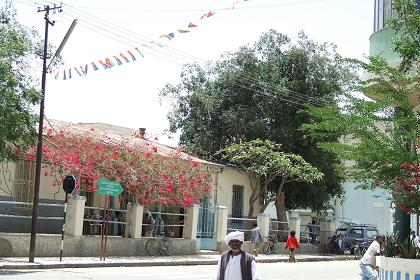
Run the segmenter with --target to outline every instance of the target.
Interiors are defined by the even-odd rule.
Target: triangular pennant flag
[[[67,71],[69,71],[69,79],[73,78],[72,77],[71,70],[71,68]]]
[[[110,60],[109,58],[106,58],[104,63],[102,60],[99,60],[99,62],[104,68],[105,69],[111,68],[115,65]]]
[[[137,50],[140,55],[144,58],[144,56],[142,52],[136,47],[135,49]]]
[[[122,65],[123,63],[122,62],[118,57],[114,56],[113,56],[116,61],[118,65]]]
[[[120,53],[120,55],[126,62],[127,63],[131,62],[129,60],[124,54]]]
[[[157,45],[162,48],[163,48],[163,45],[159,43],[154,41],[150,41],[150,43]],[[147,46],[148,45],[143,44],[143,46]],[[151,48],[152,47],[148,46],[149,47]]]
[[[180,33],[188,33],[191,31],[187,30],[179,29],[177,31]]]
[[[194,28],[199,26],[195,24],[194,25],[191,21],[188,26],[188,28]]]
[[[78,76],[82,76],[81,72],[75,67],[74,66],[74,70],[80,75]]]
[[[128,50],[127,52],[129,53],[133,61],[136,61],[136,57],[132,54],[132,52]]]
[[[58,78],[60,71],[58,71],[55,75],[54,77],[57,81],[58,79]]]
[[[99,70],[99,69],[95,63],[93,62],[91,62],[92,66],[94,70],[95,71]]]
[[[63,70],[63,80],[66,80],[66,70]]]
[[[210,17],[214,15],[216,13],[209,11],[209,14],[208,12],[207,17]]]
[[[82,66],[79,66],[83,74],[86,75],[88,71],[88,63],[87,65],[86,63],[85,68],[84,70]]]

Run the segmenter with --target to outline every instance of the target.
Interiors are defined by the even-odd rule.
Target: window
[[[363,233],[362,229],[351,229],[350,233],[350,237],[357,238],[363,238]]]
[[[35,168],[36,164],[32,161],[22,160],[24,161],[18,161],[15,165],[15,173],[13,191],[13,201],[32,203],[35,181]],[[32,208],[32,205],[18,205],[15,207],[26,208]]]
[[[232,217],[237,218],[241,218],[243,215],[243,200],[244,186],[242,185],[233,185],[232,207]],[[241,222],[238,220],[233,220],[233,222]]]
[[[368,229],[367,232],[367,238],[372,239],[374,239],[378,234],[379,233],[375,230]]]

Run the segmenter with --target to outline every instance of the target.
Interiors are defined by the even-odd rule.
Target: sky
[[[202,64],[206,61],[217,60],[225,52],[235,52],[242,45],[255,43],[263,32],[273,29],[294,38],[302,30],[312,39],[318,42],[336,43],[339,54],[347,57],[362,58],[369,54],[369,37],[373,31],[373,0],[152,0],[62,0],[62,13],[51,14],[50,19],[55,21],[54,26],[50,26],[49,43],[58,46],[73,20],[77,19],[78,23],[61,53],[64,64],[47,76],[45,99],[45,114],[47,118],[64,121],[92,123],[101,122],[136,129],[144,126],[149,137],[158,137],[160,142],[176,146],[177,135],[171,136],[166,132],[170,126],[167,117],[170,104],[159,97],[159,91],[168,83],[175,84],[179,82],[182,64],[196,62]],[[44,34],[44,12],[37,12],[37,8],[61,2],[40,0],[13,0],[19,22],[27,26],[33,26]],[[83,67],[89,63],[88,74],[80,76],[73,70],[71,79],[63,79],[63,70]],[[123,64],[105,70],[98,62],[114,56],[119,57]],[[160,36],[174,31],[174,38],[170,40]],[[41,63],[35,63],[34,68],[41,74]],[[95,62],[99,70],[93,71],[90,62]],[[209,11],[214,12],[213,16],[200,18]],[[128,50],[136,57],[136,61],[131,60]],[[192,31],[188,33],[178,33],[178,29]],[[130,62],[125,62],[120,55],[121,52]],[[190,22],[199,26],[188,28]],[[5,0],[0,0],[1,7]],[[54,78],[58,71],[58,79]],[[144,57],[137,51],[136,46]]]

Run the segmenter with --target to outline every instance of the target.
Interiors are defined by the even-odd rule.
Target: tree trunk
[[[276,194],[276,199],[275,204],[276,208],[277,220],[281,222],[288,222],[287,217],[287,215],[285,205],[285,197],[284,192],[280,191]],[[276,236],[281,240],[287,238],[288,234],[287,232],[288,228],[288,224],[279,223],[278,225],[277,223],[277,230],[285,230],[281,232],[277,232],[280,233]]]

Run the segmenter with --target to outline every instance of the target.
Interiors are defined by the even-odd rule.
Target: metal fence
[[[245,240],[250,240],[251,236],[251,231],[253,227],[253,225],[257,223],[257,218],[249,217],[240,218],[232,217],[228,217],[227,220],[227,233],[234,231],[240,231],[244,232],[244,236]]]
[[[317,245],[319,244],[320,236],[320,226],[316,224],[309,224],[307,225],[300,225],[300,243],[309,243]]]
[[[149,212],[145,214],[147,215],[151,214],[152,218],[151,220],[149,215],[149,217],[143,218],[143,224],[142,222],[143,230],[143,235],[147,237],[163,235],[173,238],[181,238],[183,235],[183,229],[185,226],[185,221],[188,214],[182,213],[156,212]]]
[[[269,234],[272,235],[276,236],[278,241],[286,241],[289,233],[289,226],[288,222],[281,221],[275,220],[270,220],[270,223]]]
[[[102,235],[103,230],[104,228],[103,224],[104,220],[104,207],[99,207],[85,206],[85,212],[83,222],[83,235]],[[119,209],[114,209],[110,208],[110,215],[108,223],[110,224],[109,228],[108,235],[119,236],[125,236],[125,228],[128,223],[126,220],[127,210]]]

